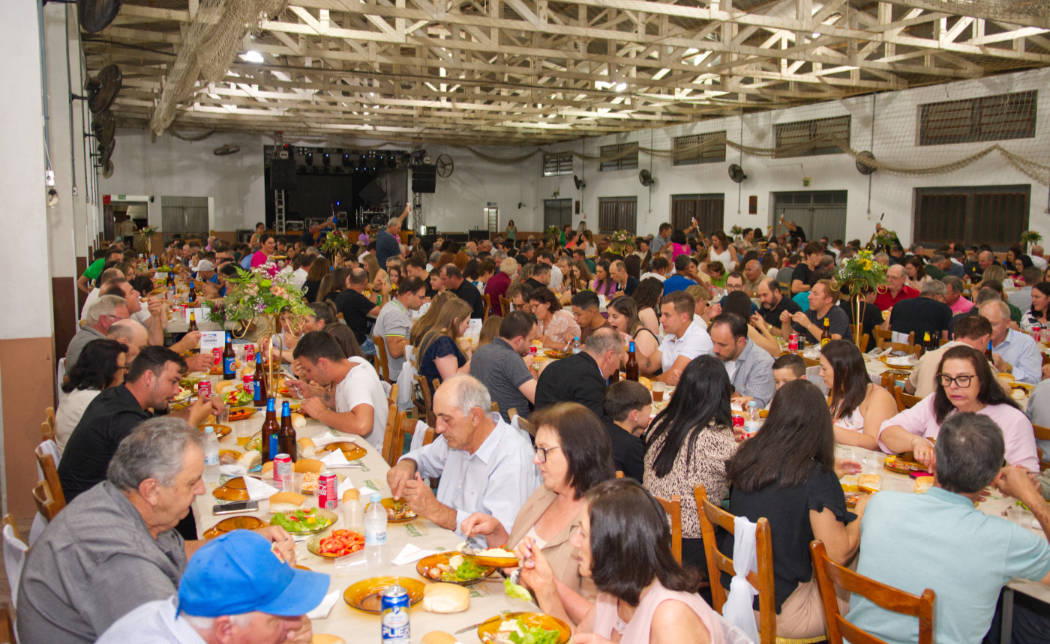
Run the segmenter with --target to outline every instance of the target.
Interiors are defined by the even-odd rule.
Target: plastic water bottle
[[[220,471],[219,448],[218,440],[214,432],[214,427],[210,425],[205,428],[204,445],[204,462],[205,466],[204,477],[205,482],[214,483],[218,482]]]
[[[369,565],[380,565],[383,561],[383,552],[387,539],[387,512],[381,501],[381,497],[377,492],[370,496],[370,502],[365,512],[364,519],[365,547],[366,555]]]

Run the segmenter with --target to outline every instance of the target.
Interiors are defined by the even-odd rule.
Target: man
[[[551,280],[551,274],[550,267],[545,264],[539,263],[529,265],[531,272],[530,277],[523,282],[531,290],[535,290],[539,288],[545,288]]]
[[[299,290],[303,290],[309,271],[309,267],[313,260],[313,257],[307,253],[301,253],[293,259],[292,265],[295,269],[291,274],[289,281]],[[202,271],[199,264],[198,269],[198,275],[207,271]]]
[[[217,283],[216,268],[214,263],[207,259],[202,259],[197,264],[196,281]],[[302,279],[305,280],[305,272]],[[301,288],[301,284],[297,285]]]
[[[821,260],[824,256],[824,249],[819,243],[809,242],[802,250],[803,260],[793,269],[790,286],[790,291],[792,295],[802,292],[808,292],[816,282],[818,278],[816,272]]]
[[[106,337],[122,343],[127,347],[126,364],[130,365],[139,354],[142,349],[148,346],[148,333],[144,326],[135,320],[128,319],[118,321],[112,324],[107,332]]]
[[[107,388],[92,400],[70,436],[64,452],[71,457],[62,459],[58,466],[58,473],[67,503],[105,478],[106,470],[120,442],[141,422],[166,409],[179,390],[179,380],[186,367],[184,360],[170,349],[150,346],[143,349],[129,366],[122,385]],[[221,412],[224,407],[216,395],[210,400],[197,400],[193,405],[169,415],[183,418],[195,427],[211,413]]]
[[[374,355],[375,349],[370,336],[374,321],[381,309],[380,305],[365,296],[363,292],[369,285],[368,272],[360,267],[351,270],[347,278],[346,289],[336,297],[335,304],[338,310],[343,314],[345,322],[353,331],[356,339],[365,355]]]
[[[641,281],[651,277],[663,282],[666,280],[671,268],[671,263],[666,257],[660,256],[654,256],[650,264],[650,271],[641,275]]]
[[[331,335],[322,331],[313,331],[301,336],[293,351],[293,356],[300,368],[303,381],[330,388],[323,399],[309,393],[303,382],[293,381],[290,386],[305,395],[301,410],[318,421],[339,432],[362,436],[378,450],[382,451],[388,416],[388,401],[378,375],[371,363],[358,356],[347,358],[341,346]]]
[[[579,292],[572,296],[571,305],[573,315],[581,330],[581,342],[585,342],[596,330],[607,325],[606,320],[600,311],[600,301],[593,291],[587,290]]]
[[[473,319],[482,319],[484,315],[484,301],[477,288],[471,283],[463,278],[462,271],[453,264],[446,264],[440,269],[445,289],[452,292],[471,306]]]
[[[925,274],[929,276],[933,279],[942,281],[947,274],[946,269],[948,265],[948,261],[943,255],[935,254],[930,257],[928,262],[924,267]]]
[[[994,253],[990,250],[985,249],[978,253],[976,262],[968,262],[965,266],[966,275],[970,277],[971,281],[976,283],[982,279],[984,271],[990,266],[995,263],[995,258]]]
[[[876,296],[875,305],[882,311],[886,311],[902,300],[918,297],[920,292],[906,284],[906,273],[903,265],[895,264],[888,268],[886,276],[887,280],[886,290],[880,290]]]
[[[961,413],[950,416],[942,425],[935,448],[936,466],[934,487],[923,494],[884,491],[872,496],[863,511],[857,572],[885,584],[917,595],[930,587],[936,594],[934,605],[934,642],[978,642],[988,632],[1001,588],[1011,579],[1020,578],[1050,584],[1050,509],[1024,469],[1012,466],[1003,467],[1004,447],[1002,432],[992,419],[979,414]],[[916,618],[881,608],[860,595],[853,595],[847,619],[858,628],[886,641],[914,641],[917,631]],[[990,517],[974,507],[989,484],[1030,507],[1043,531],[1043,536],[999,517]]]
[[[425,283],[427,282],[429,275],[425,258],[418,255],[411,255],[406,261],[404,265],[405,269],[405,275],[409,277],[414,277]]]
[[[702,321],[694,321],[696,303],[693,297],[684,291],[676,291],[663,296],[660,307],[660,318],[665,334],[660,344],[661,361],[663,374],[652,379],[676,386],[685,367],[696,357],[713,353],[713,344]]]
[[[617,284],[617,291],[625,294],[629,296],[633,294],[638,285],[638,280],[634,277],[628,274],[624,261],[620,260],[616,260],[610,264],[609,271],[610,276]]]
[[[992,329],[991,325],[986,318],[975,315],[961,318],[955,326],[955,339],[932,351],[925,352],[913,368],[904,387],[906,392],[923,398],[939,389],[938,370],[942,357],[947,350],[957,345],[968,345],[983,354],[987,348]]]
[[[1028,311],[1032,305],[1032,286],[1044,280],[1042,271],[1033,265],[1023,269],[1021,274],[1024,285],[1019,287],[1007,296],[1009,304],[1023,312]]]
[[[152,419],[141,424],[120,443],[106,471],[106,479],[69,503],[45,529],[28,554],[19,587],[17,624],[21,642],[94,642],[113,622],[144,602],[168,598],[174,594],[188,558],[201,542],[186,542],[174,528],[188,513],[195,497],[204,493],[202,432],[171,416]],[[272,526],[257,531],[276,546],[287,561],[294,562],[294,541],[282,529]]]
[[[806,378],[806,365],[804,359],[797,354],[791,353],[785,353],[775,359],[772,364],[772,371],[775,391],[778,391],[785,383]]]
[[[86,344],[95,339],[104,339],[110,327],[117,321],[129,318],[129,313],[124,298],[116,296],[102,296],[88,311],[84,323],[78,331],[70,341],[65,356],[65,371],[67,375],[75,364],[81,352]]]
[[[990,322],[992,329],[990,340],[992,344],[993,357],[992,361],[997,371],[1011,373],[1016,381],[1032,384],[1038,383],[1042,374],[1042,356],[1039,345],[1031,336],[1010,328],[1009,308],[1003,300],[986,302],[980,306],[979,313]]]
[[[515,409],[523,418],[528,416],[531,404],[535,401],[537,384],[523,358],[528,353],[533,339],[537,337],[535,318],[520,311],[513,311],[502,319],[499,329],[499,336],[477,349],[470,362],[470,375],[486,384],[492,398],[498,405],[500,413],[505,421],[510,422],[509,409]]]
[[[744,264],[743,275],[744,280],[742,289],[749,297],[754,298],[758,297],[758,287],[765,278],[760,260],[755,259],[750,259]]]
[[[1036,244],[1031,247],[1030,252],[1030,257],[1035,267],[1043,271],[1045,271],[1048,265],[1047,259],[1044,255],[1044,248],[1040,245]]]
[[[651,250],[654,257],[658,254],[665,245],[669,242],[672,231],[672,225],[666,222],[659,225],[657,236],[653,239],[651,246]]]
[[[834,306],[837,297],[829,280],[819,280],[812,287],[808,296],[810,307],[808,311],[791,313],[785,311],[781,313],[781,334],[784,338],[793,331],[802,334],[807,343],[816,343],[823,339],[825,332],[825,321],[827,321],[827,332],[831,339],[850,338],[849,317],[841,307]]]
[[[547,287],[554,292],[561,292],[564,276],[560,267],[556,264],[554,254],[548,251],[545,251],[537,255],[537,263],[545,265],[549,267],[549,279],[547,283]]]
[[[91,289],[91,282],[98,280],[107,264],[121,261],[124,253],[118,248],[112,247],[109,249],[96,251],[94,255],[95,259],[87,268],[77,280],[77,287],[84,293],[90,293]]]
[[[293,568],[276,556],[266,538],[246,530],[234,530],[209,541],[190,558],[180,582],[177,595],[144,603],[114,623],[98,640],[98,644],[127,644],[131,642],[168,642],[182,644],[233,642],[249,642],[261,644],[308,643],[312,638],[312,626],[305,614],[322,602],[330,583],[330,575]]]
[[[956,315],[969,312],[975,304],[962,295],[963,287],[963,283],[961,279],[953,275],[947,275],[943,280],[945,287],[945,297],[944,301],[950,308],[953,314]]]
[[[434,394],[433,405],[439,439],[401,457],[397,464],[386,473],[393,498],[404,499],[416,514],[460,535],[463,522],[470,515],[479,512],[496,517],[508,533],[520,508],[540,483],[539,476],[533,461],[533,452],[529,437],[490,412],[491,399],[485,386],[471,376],[458,375],[444,381]],[[436,497],[425,479],[440,477]]]
[[[512,281],[513,276],[517,273],[519,266],[517,261],[511,257],[507,257],[500,262],[499,268],[499,272],[492,276],[486,284],[485,291],[490,297],[492,309],[492,313],[496,315],[503,315],[510,311],[503,311],[500,297],[505,295]]]
[[[952,316],[952,310],[944,301],[946,293],[945,283],[935,280],[930,280],[923,284],[919,297],[902,300],[893,307],[887,324],[893,332],[907,335],[914,332],[915,343],[922,343],[927,332],[933,340],[948,339],[948,329]]]
[[[377,234],[376,241],[376,258],[379,265],[385,268],[388,258],[399,256],[401,252],[400,245],[400,234],[404,222],[411,210],[411,204],[406,202],[403,212],[399,215],[390,219],[387,224],[384,230],[380,230]]]
[[[88,310],[97,302],[102,290],[111,284],[122,279],[126,279],[125,275],[121,269],[114,266],[103,270],[98,279],[98,286],[92,289],[85,299],[81,308],[80,322],[82,325],[86,318]]]
[[[603,421],[611,441],[616,469],[624,473],[625,477],[632,478],[641,483],[643,475],[643,462],[645,446],[641,437],[651,420],[652,396],[646,387],[634,381],[623,380],[612,384],[608,389],[604,401],[604,414]]]
[[[624,345],[619,333],[609,327],[597,329],[589,336],[580,353],[549,364],[541,373],[537,383],[535,402],[535,408],[540,409],[559,402],[577,402],[587,407],[600,418],[603,414],[603,408],[608,377],[618,369],[624,352]]]
[[[760,308],[759,312],[774,334],[780,334],[781,316],[785,311],[790,315],[801,311],[801,307],[791,299],[784,297],[776,281],[771,278],[766,278],[759,283],[757,294],[760,301]]]
[[[768,352],[756,346],[748,337],[748,325],[744,319],[734,313],[723,313],[713,319],[710,329],[710,335],[714,355],[723,361],[736,394],[747,397],[757,402],[760,408],[766,408],[775,393],[775,385],[772,372],[773,358]]]
[[[690,255],[682,254],[675,258],[674,263],[676,273],[664,280],[663,295],[667,295],[671,293],[684,290],[690,286],[697,284],[697,281],[690,278],[687,274],[695,273],[696,262]]]
[[[396,382],[404,364],[412,321],[412,312],[420,310],[426,295],[426,285],[418,277],[405,277],[401,282],[396,296],[383,306],[372,329],[372,335],[383,337],[386,349],[390,381]]]

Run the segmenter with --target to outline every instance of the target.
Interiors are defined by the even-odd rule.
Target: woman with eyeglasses
[[[731,636],[736,633],[697,593],[699,578],[695,571],[681,568],[669,550],[671,537],[665,512],[653,496],[632,479],[613,479],[598,484],[586,494],[580,523],[570,539],[578,549],[578,572],[592,582],[599,592],[594,602],[566,603],[556,583],[550,563],[542,551],[533,552],[522,564],[521,580],[533,588],[541,611],[577,624],[572,640],[581,644],[602,644],[613,641],[629,643],[650,642],[674,642],[678,644],[724,643],[738,640]]]
[[[61,398],[56,415],[56,441],[61,451],[91,402],[103,389],[121,385],[124,381],[127,364],[127,346],[120,342],[110,339],[96,339],[86,345],[64,381],[61,388],[65,395]]]
[[[968,346],[955,346],[944,353],[937,370],[939,386],[936,391],[913,406],[883,422],[878,438],[880,446],[884,451],[895,454],[911,451],[917,461],[930,468],[935,466],[933,445],[929,439],[936,439],[942,422],[955,411],[979,413],[990,417],[1002,429],[1005,445],[1005,457],[1009,464],[1022,467],[1034,474],[1039,474],[1039,464],[1032,424],[1028,418],[1002,389],[983,354]]]
[[[577,564],[578,546],[570,541],[570,531],[580,524],[586,509],[585,493],[603,480],[614,478],[615,472],[611,443],[605,428],[596,415],[584,406],[573,402],[563,402],[535,412],[529,419],[536,428],[534,461],[541,474],[543,485],[537,489],[521,508],[509,533],[496,517],[481,513],[472,514],[463,521],[461,528],[465,536],[484,535],[489,546],[517,547],[520,558],[527,559],[540,551],[551,569],[560,596],[572,606],[593,599],[596,593],[594,586],[579,571]],[[534,593],[541,590],[533,586]]]

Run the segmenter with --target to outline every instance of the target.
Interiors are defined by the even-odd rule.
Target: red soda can
[[[276,455],[273,460],[273,472],[274,482],[281,490],[290,491],[294,488],[293,473],[293,466],[290,454],[281,453]]]
[[[253,375],[249,374],[243,375],[243,382],[242,386],[244,391],[250,394],[254,394],[254,380]]]
[[[198,381],[197,388],[197,395],[200,400],[207,400],[211,398],[212,394],[212,385],[210,381],[206,380]]]
[[[213,365],[222,365],[222,357],[223,349],[220,347],[216,347],[212,349]]]
[[[332,472],[325,470],[320,473],[318,479],[318,488],[317,492],[318,498],[318,508],[328,510],[336,510],[338,503],[338,492],[337,488],[338,482],[337,476]]]
[[[745,420],[743,415],[737,414],[732,414],[733,428],[735,429],[739,428],[743,428],[745,424]]]
[[[798,351],[799,347],[798,345],[799,335],[796,333],[789,334],[788,346],[788,350],[793,352]]]
[[[244,359],[246,363],[251,363],[255,361],[255,348],[253,343],[247,343],[244,348]]]

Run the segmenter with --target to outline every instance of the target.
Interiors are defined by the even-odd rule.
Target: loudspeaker
[[[414,166],[412,169],[412,190],[416,193],[434,193],[436,188],[436,166],[432,164],[427,164]]]
[[[369,206],[375,206],[380,204],[386,197],[386,193],[377,178],[365,186],[359,193],[360,198]]]
[[[286,159],[276,158],[272,160],[270,168],[271,176],[270,175],[272,190],[292,190],[295,186],[296,168],[294,158],[290,156]]]

